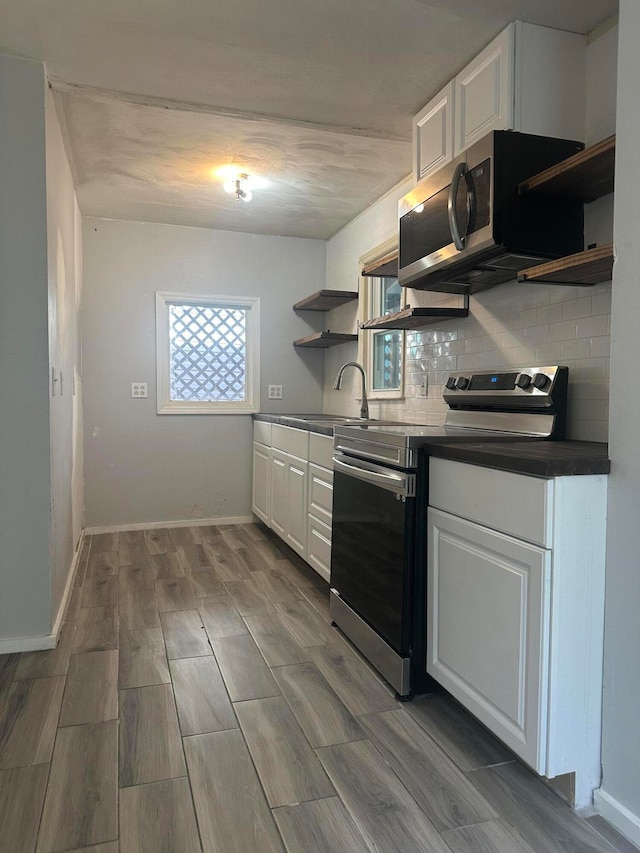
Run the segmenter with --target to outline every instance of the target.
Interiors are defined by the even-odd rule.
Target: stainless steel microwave
[[[508,131],[493,131],[433,175],[423,180],[399,202],[399,283],[412,288],[459,293],[472,292],[513,279],[519,270],[540,262],[582,251],[584,247],[584,227],[583,204],[580,199],[564,199],[542,194],[518,194],[518,183],[584,149],[582,143]]]

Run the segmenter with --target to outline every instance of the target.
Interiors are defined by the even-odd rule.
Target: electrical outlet
[[[283,385],[268,385],[268,399],[283,399]]]
[[[147,386],[147,382],[132,382],[131,385],[131,398],[148,398]]]

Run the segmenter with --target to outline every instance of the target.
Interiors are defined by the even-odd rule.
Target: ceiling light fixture
[[[252,199],[252,193],[249,187],[249,176],[245,173],[241,173],[232,178],[228,179],[224,184],[224,190],[231,194],[235,193],[236,200],[242,199],[243,201],[248,202]]]

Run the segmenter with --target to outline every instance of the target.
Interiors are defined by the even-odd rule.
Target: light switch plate
[[[283,399],[283,385],[273,385],[269,384],[268,387],[268,399]]]
[[[147,382],[132,382],[131,385],[131,398],[148,398]]]

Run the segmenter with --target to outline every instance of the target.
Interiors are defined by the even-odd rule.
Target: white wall
[[[292,341],[320,328],[325,316],[293,313],[292,303],[324,287],[325,243],[321,241],[274,237],[165,225],[91,219],[84,220],[83,360],[83,389],[85,436],[86,527],[94,527],[207,518],[219,519],[251,516],[251,459],[252,421],[249,415],[156,415],[155,291],[256,296],[261,297],[261,409],[266,412],[322,411],[323,356],[321,350],[294,350]],[[131,381],[148,382],[149,398],[144,400],[130,398]],[[283,401],[267,401],[267,384],[283,384]]]
[[[405,354],[405,400],[371,407],[373,414],[418,423],[443,421],[446,409],[441,399],[443,381],[451,371],[547,364],[564,364],[570,367],[569,417],[568,434],[573,439],[606,441],[608,429],[609,337],[611,282],[585,288],[519,284],[513,281],[470,297],[470,315],[466,320],[441,322],[428,331],[408,333]],[[410,187],[406,185],[378,202],[331,239],[327,248],[328,287],[352,288],[359,271],[358,259],[397,231],[397,198]],[[614,111],[616,68],[616,28],[591,43],[587,49],[587,80],[599,82],[587,91],[586,138],[591,142],[615,132]],[[333,350],[326,361],[325,410],[357,412],[355,376],[349,393],[332,391],[331,382],[340,363],[356,357],[356,345],[346,345]],[[587,244],[612,241],[612,197],[606,197],[586,207],[585,235]],[[406,302],[412,305],[461,305],[460,297],[406,290]],[[357,327],[357,307],[331,312],[336,331],[354,331]],[[425,371],[428,379],[428,395],[425,399],[421,389]]]
[[[47,312],[47,251],[45,173],[44,71],[41,64],[0,54],[0,366],[0,575],[0,645],[11,638],[48,636],[51,625],[51,598],[49,564],[49,499],[50,495]]]
[[[637,365],[640,360],[640,336],[638,332],[640,313],[640,248],[637,225],[640,212],[637,184],[640,173],[640,112],[638,108],[638,92],[640,88],[640,4],[635,0],[622,0],[620,10],[620,29],[617,126],[615,215],[616,259],[614,268],[611,328],[611,399],[612,413],[609,450],[612,462],[609,491],[607,547],[605,637],[605,679],[603,713],[603,785],[596,798],[598,808],[636,843],[640,844],[640,731],[638,711],[640,707],[640,445],[638,440],[640,419],[640,399],[635,392]]]
[[[51,531],[50,556],[53,618],[55,623],[61,607],[82,525],[82,498],[81,389],[79,371],[79,315],[81,288],[81,240],[80,215],[76,200],[72,176],[66,156],[52,96],[47,87],[45,98],[46,168],[48,259],[49,360],[55,375],[55,393],[50,402],[51,498]]]

